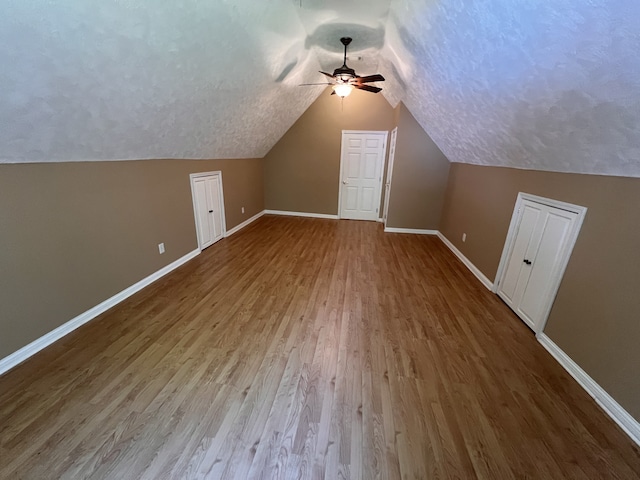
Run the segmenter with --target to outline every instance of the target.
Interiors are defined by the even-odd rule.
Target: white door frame
[[[542,319],[535,334],[538,336],[543,332],[563,276],[569,261],[570,256],[578,237],[587,209],[586,207],[581,206],[522,192],[519,192],[514,208],[509,228],[493,286],[492,292],[497,294],[499,289],[499,284],[505,272],[508,259],[514,246],[517,232],[519,225],[519,213],[525,200],[568,211],[577,214],[576,220],[573,223],[567,239],[566,248],[566,252],[552,276],[550,283],[550,293],[543,306],[542,313]]]
[[[385,183],[385,197],[383,211],[383,221],[385,228],[387,225],[388,211],[390,194],[391,190],[391,185],[395,155],[395,149],[397,138],[397,133],[398,127],[396,126],[391,132],[391,136],[389,144],[389,153],[387,163],[387,169]]]
[[[388,131],[351,130],[342,130],[341,142],[340,163],[339,189],[338,206],[337,216],[339,220],[341,218],[342,192],[343,185],[344,161],[343,163],[345,146],[344,137],[345,134],[373,134],[383,136],[383,152],[381,169],[378,186],[378,196],[376,202],[378,206],[380,205],[382,188],[382,172],[384,169],[384,165],[387,149]]]
[[[198,214],[196,206],[196,200],[194,180],[197,178],[219,175],[220,179],[221,212],[222,228],[222,238],[226,237],[226,225],[225,210],[222,175],[222,171],[211,171],[209,172],[190,173],[190,182],[192,197],[192,204],[194,212],[194,224],[197,237],[198,249],[202,252],[202,243],[198,226],[198,221],[197,216]]]

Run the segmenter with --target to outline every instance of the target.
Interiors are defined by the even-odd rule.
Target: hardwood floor
[[[436,237],[388,234],[376,223],[265,216],[239,233],[212,246],[195,259],[25,362],[0,378],[0,478],[5,479],[246,479],[383,479],[640,478],[640,451],[555,361],[501,301],[482,286]]]

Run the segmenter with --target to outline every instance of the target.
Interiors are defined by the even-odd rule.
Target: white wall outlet
[[[462,238],[462,242],[466,242],[466,233],[463,233]]]
[[[243,207],[241,207],[241,211],[243,215],[245,212],[245,208]]]
[[[164,243],[159,243],[158,246],[159,253],[161,254],[165,253],[165,247]]]

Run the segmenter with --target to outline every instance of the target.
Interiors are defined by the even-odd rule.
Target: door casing
[[[385,193],[383,213],[383,218],[384,226],[387,226],[388,211],[391,188],[391,185],[393,173],[393,168],[395,157],[395,150],[397,138],[397,132],[398,128],[396,127],[392,130],[389,145],[389,150],[387,164],[387,169],[385,183]]]

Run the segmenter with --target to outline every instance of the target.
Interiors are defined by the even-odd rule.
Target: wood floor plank
[[[211,246],[199,256],[0,377],[0,478],[14,479],[363,479],[640,478],[640,451],[538,343],[524,324],[494,295],[487,291],[437,237],[384,233],[378,223],[264,216],[242,231]]]

